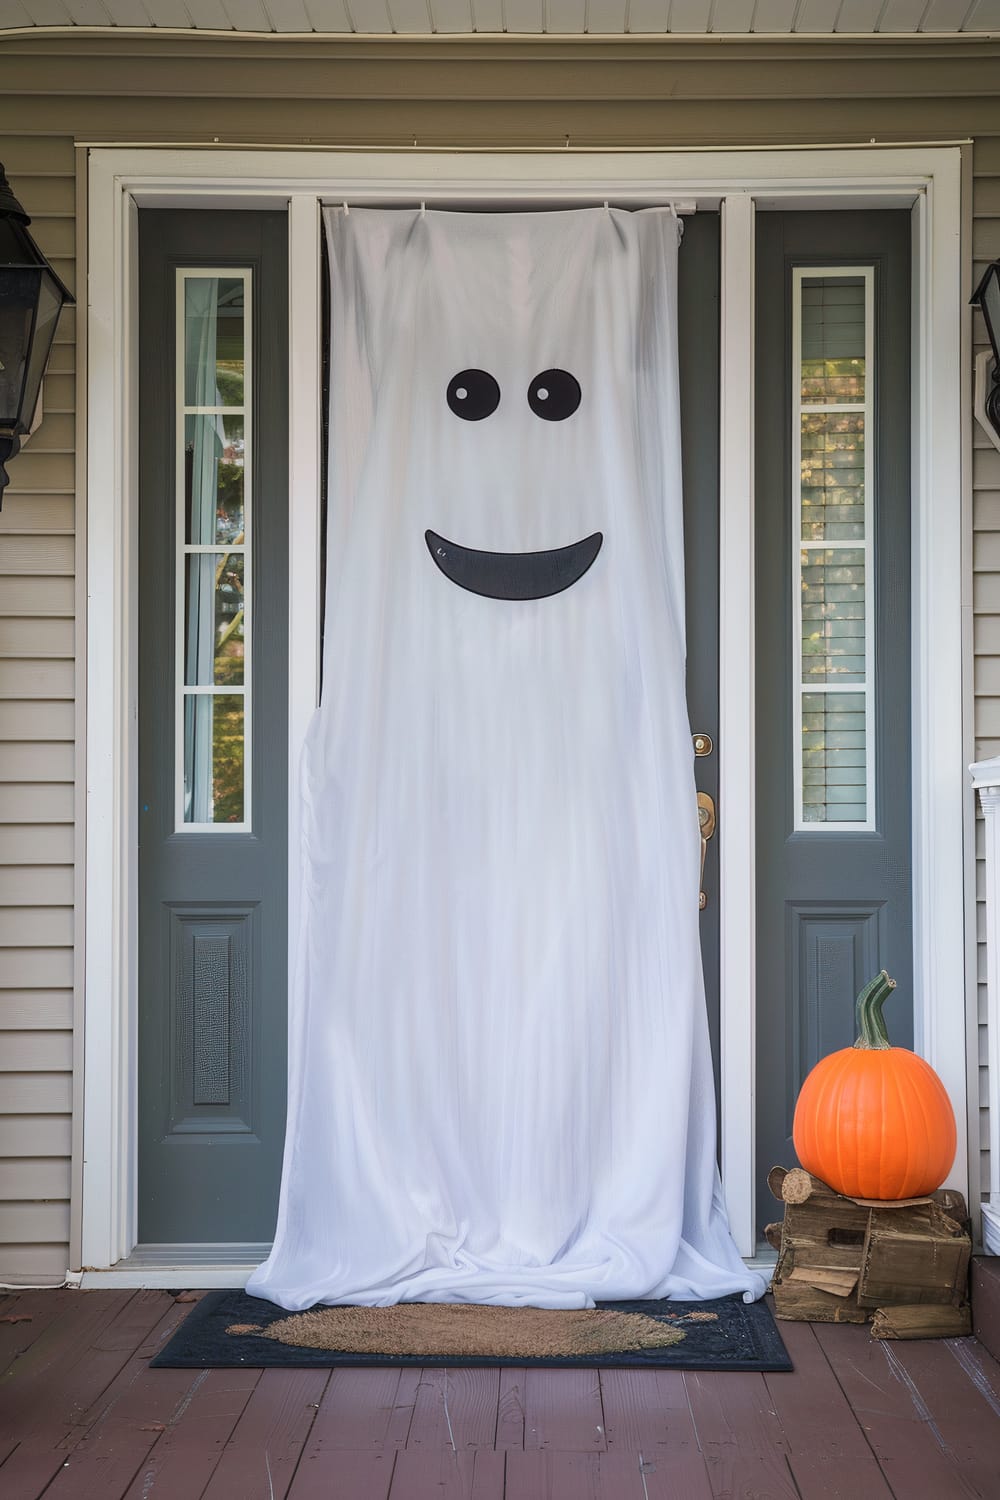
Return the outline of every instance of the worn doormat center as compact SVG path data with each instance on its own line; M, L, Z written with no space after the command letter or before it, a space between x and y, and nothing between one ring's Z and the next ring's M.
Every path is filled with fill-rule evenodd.
M763 1302L745 1304L739 1294L707 1302L636 1301L602 1304L591 1310L560 1311L467 1304L404 1303L389 1307L322 1306L291 1314L269 1302L232 1290L205 1293L152 1365L162 1367L433 1365L444 1366L496 1365L581 1367L620 1366L779 1371L793 1368L768 1307Z

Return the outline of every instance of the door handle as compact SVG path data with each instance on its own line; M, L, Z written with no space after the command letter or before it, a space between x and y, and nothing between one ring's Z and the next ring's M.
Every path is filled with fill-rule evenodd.
M708 842L714 835L716 828L716 807L713 799L708 793L698 792L697 796L698 816L701 835L701 865L699 903L699 910L704 910L707 905L707 895L704 889L704 869Z

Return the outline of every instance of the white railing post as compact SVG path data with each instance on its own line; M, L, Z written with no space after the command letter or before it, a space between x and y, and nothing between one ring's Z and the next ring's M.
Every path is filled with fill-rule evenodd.
M987 989L988 1104L989 1110L989 1204L982 1204L984 1248L994 1254L1000 1254L1000 815L1000 756L970 766L974 787L978 791L985 825Z

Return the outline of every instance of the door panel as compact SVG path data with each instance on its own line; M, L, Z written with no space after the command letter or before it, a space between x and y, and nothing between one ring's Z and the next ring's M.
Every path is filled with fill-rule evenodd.
M140 211L140 278L139 729L140 831L139 932L139 1235L142 1242L265 1241L272 1233L277 1201L285 1106L287 755L287 223L283 213Z
M761 1227L771 1216L764 1180L771 1165L795 1163L791 1134L794 1104L804 1076L821 1056L855 1041L853 1001L863 982L884 966L899 983L886 1017L894 1043L912 1043L912 975L910 817L909 213L761 213L757 220L756 532L758 1048L758 1217ZM859 316L872 331L867 352L860 337ZM874 793L873 826L868 825L868 783ZM870 267L869 317L862 312ZM792 413L797 392L804 404L801 415Z

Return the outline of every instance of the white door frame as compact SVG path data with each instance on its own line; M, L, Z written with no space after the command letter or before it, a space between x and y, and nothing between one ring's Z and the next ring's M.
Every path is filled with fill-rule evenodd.
M967 1117L966 1037L955 1016L956 976L965 974L965 891L969 866L963 725L962 338L969 321L961 293L959 148L906 146L745 151L481 152L93 148L89 158L87 566L87 776L82 1263L102 1283L174 1284L185 1265L204 1284L238 1284L247 1277L250 1247L145 1247L132 1266L99 1275L129 1257L136 1247L137 783L137 207L289 207L290 259L290 527L289 834L295 848L299 751L318 691L319 587L319 205L323 201L471 204L476 201L638 204L682 199L723 210L722 275L720 734L722 1165L733 1231L744 1256L754 1255L755 1119L754 773L753 388L754 215L769 208L913 208L913 835L915 1044L942 1076L963 1125ZM963 1128L950 1181L969 1191L969 1140ZM290 892L289 935L299 931L294 891Z

